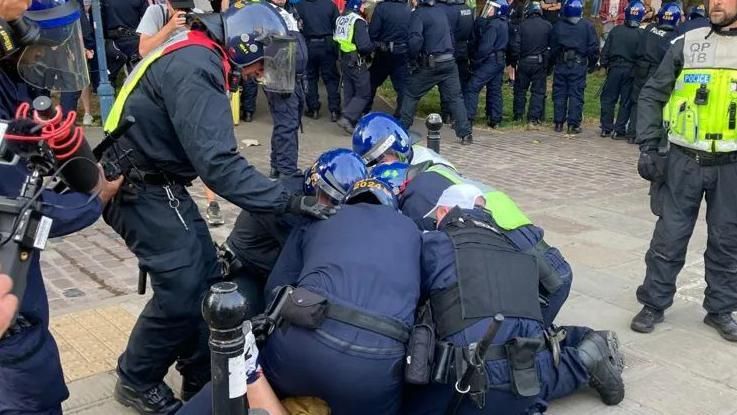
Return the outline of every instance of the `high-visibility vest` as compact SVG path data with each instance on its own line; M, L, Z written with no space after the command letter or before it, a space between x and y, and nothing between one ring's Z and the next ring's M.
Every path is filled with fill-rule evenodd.
M361 20L366 21L360 15L354 12L350 12L338 17L336 21L336 28L333 37L334 41L338 43L340 50L344 53L349 53L354 52L358 49L353 41L355 25L356 21Z
M523 213L512 199L506 194L487 185L483 185L482 191L486 202L485 209L489 212L496 223L503 229L508 231L513 230L532 223L527 216ZM447 179L454 184L471 183L469 184L480 185L464 178L455 171L448 167L443 165L433 165L425 171L437 173Z
M183 32L175 36L167 42L154 50L145 57L137 64L129 75L120 91L104 124L104 129L107 133L113 131L118 125L121 119L126 101L143 77L147 69L157 60L163 56L185 47L194 46L204 47L217 52L220 56L223 63L223 67L225 83L225 92L229 91L228 80L228 75L230 71L230 65L223 49L215 41L208 37L206 33L198 30Z
M668 134L669 141L678 145L706 152L728 152L737 151L737 51L737 37L709 34L712 28L706 27L688 31L684 35L673 40L672 44L683 38L683 48L684 66L676 81L674 89L663 111L663 118Z

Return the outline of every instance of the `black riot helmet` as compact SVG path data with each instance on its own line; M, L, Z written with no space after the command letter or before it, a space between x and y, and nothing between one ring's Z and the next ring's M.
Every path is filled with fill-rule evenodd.
M527 6L525 10L525 17L529 17L533 15L537 15L542 16L542 9L539 1L531 1Z

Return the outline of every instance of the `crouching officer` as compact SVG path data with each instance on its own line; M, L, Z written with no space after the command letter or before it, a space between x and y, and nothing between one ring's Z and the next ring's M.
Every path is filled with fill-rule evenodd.
M631 94L631 103L630 122L628 126L628 137L633 143L637 129L639 96L642 88L659 66L671 45L671 41L677 34L675 30L681 16L681 9L676 3L667 3L662 6L657 14L657 21L646 26L638 49L633 77L633 82Z
M514 38L510 40L511 61L516 68L514 87L513 116L515 120L522 120L525 109L527 89L530 89L530 99L527 114L528 125L534 129L542 124L547 84L547 68L549 57L551 24L542 17L542 9L539 2L533 1L527 7L525 11L525 19L519 24L519 30Z
M317 222L297 229L291 234L267 284L267 293L278 287L291 285L280 290L286 295L279 315L288 326L275 329L267 340L262 356L264 372L278 393L283 396L314 396L325 400L334 414L399 414L403 383L402 370L405 358L405 349L420 293L420 233L411 221L398 211L396 198L386 184L379 180L368 179L356 182L338 213L326 221Z
M141 270L150 276L154 294L139 317L125 350L118 362L115 398L124 405L132 406L141 413L171 413L180 406L163 379L174 360L183 376L182 397L187 400L209 379L208 331L200 312L201 300L210 283L221 277L217 262L215 248L206 225L185 186L199 176L209 188L244 209L260 212L312 214L323 217L328 212L312 198L292 195L280 184L263 176L237 152L227 91L231 65L245 76L256 74L263 77L264 88L283 89L295 78L295 39L289 35L280 13L270 5L256 3L217 14L197 16L192 30L181 34L148 55L126 81L105 124L105 129L112 132L125 117L132 116L137 121L105 154L106 165L120 169L125 177L123 190L104 210L104 219L125 241L129 249L137 256Z
M601 130L600 137L606 137L610 136L614 139L626 139L626 130L630 115L630 96L633 78L633 67L636 62L636 54L643 33L639 26L645 13L645 5L638 1L633 1L625 10L625 20L624 25L615 26L609 33L601 53L600 63L607 71L607 77L600 96L601 108L600 126ZM614 122L615 108L619 101L619 107L615 124Z
M437 204L428 214L436 218L439 230L423 233L422 264L423 269L422 300L427 300L437 340L434 365L426 378L428 384L411 388L403 414L445 413L466 414L522 414L544 412L547 402L573 393L586 383L595 388L606 405L617 405L624 397L624 386L621 376L624 363L615 332L604 331L598 332L586 327L563 327L556 331L546 332L537 302L538 269L534 256L520 253L481 206L485 203L479 189L470 184L453 185L444 191ZM491 317L499 313L506 317L479 363L469 357L491 323ZM468 369L472 372L468 389L460 391L458 383Z
M488 122L490 127L495 128L501 122L502 114L502 83L506 61L506 51L509 38L509 29L506 19L509 8L507 0L487 1L480 16L476 21L474 30L475 38L475 47L472 53L472 64L473 72L464 94L467 116L472 123L475 118L478 105L479 93L483 87L487 85L487 95L491 96L491 108L487 108L487 112L490 116Z
M454 128L456 135L461 141L469 144L473 141L472 132L472 124L469 122L463 102L457 65L455 64L453 37L446 14L438 8L434 7L436 0L419 0L419 5L412 13L409 34L409 56L412 75L409 80L401 110L401 124L408 129L412 125L419 100L430 91L433 87L438 86L441 97L447 97L448 108L454 119Z
M379 88L389 76L393 87L397 94L394 116L399 119L401 105L404 95L404 91L409 75L408 56L408 30L411 12L406 0L391 0L378 3L373 12L369 26L370 37L376 46L375 56L370 70L371 74L371 101L367 107L367 111L371 109L378 88Z
M243 210L239 215L229 236L221 248L221 259L224 263L229 278L235 280L248 300L249 308L248 317L264 312L264 287L268 276L271 272L291 230L309 220L302 216L287 214L259 213ZM280 181L293 192L321 198L326 204L338 205L355 181L366 178L367 170L360 156L347 149L333 149L321 154L309 170L302 176L280 177Z
M562 19L558 20L553 27L551 39L551 61L555 63L553 89L554 115L555 132L562 132L564 122L568 123L567 134L580 134L586 81L587 65L590 73L595 70L599 55L599 40L594 27L590 21L582 18L583 10L583 4L581 0L566 0L561 13Z
M371 98L371 85L369 67L370 54L374 49L374 45L371 41L368 30L368 25L363 16L364 10L363 0L350 0L346 5L345 13L337 19L333 39L338 43L340 50L340 61L343 84L343 104L342 117L337 121L338 125L349 134L352 134L355 124L363 113Z
M655 214L659 216L645 260L647 268L644 283L637 289L637 300L645 306L632 321L632 329L641 332L649 332L664 319L664 310L672 305L677 276L684 265L687 247L705 193L708 212L706 219L709 231L705 259L706 290L703 306L707 312L704 323L716 329L725 340L737 341L737 326L731 313L737 310L737 215L734 209L737 198L734 188L737 182L737 97L735 90L737 67L734 51L737 47L737 3L733 0L711 0L706 7L712 27L694 29L675 39L655 73L641 91L637 136L641 153L637 168L641 176L651 182L651 205ZM660 139L666 133L671 146L666 156L660 156L657 151Z

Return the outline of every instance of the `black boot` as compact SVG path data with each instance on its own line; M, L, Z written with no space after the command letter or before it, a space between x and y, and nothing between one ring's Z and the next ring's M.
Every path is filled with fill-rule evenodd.
M336 124L344 130L347 134L352 135L354 130L354 127L351 121L344 117L341 117L337 122Z
M279 171L275 168L271 168L269 177L272 179L277 179L281 176L280 175Z
M469 134L465 136L459 139L462 145L469 145L473 143L473 138L472 134Z
M587 334L577 348L579 357L589 373L589 385L598 392L602 401L607 405L617 405L624 399L625 389L621 374L624 367L624 357L619 350L619 342L615 332L611 331L597 331Z
M127 407L131 407L141 414L162 414L160 415L174 414L182 405L181 401L175 398L173 393L169 387L163 382L144 392L138 392L131 387L124 384L118 378L114 391L114 397L117 402Z
M630 326L633 331L644 333L649 333L653 331L656 324L662 323L664 320L664 314L662 310L657 310L646 305L632 320Z
M180 397L184 402L188 401L202 389L210 380L210 375L182 375L182 383L180 393Z
M569 125L567 130L567 134L572 135L580 134L582 131L581 127L579 126L573 126Z
M446 113L442 115L442 120L443 124L450 125L453 123L453 119L451 114L447 113Z
M340 117L340 116L339 112L333 111L331 114L330 118L331 122L337 122Z
M312 118L316 120L319 119L319 110L315 109L316 110L307 110L305 113L306 116Z
M246 122L252 122L253 120L253 113L251 112L245 112L243 117L243 121Z
M600 137L605 138L605 137L609 137L612 133L610 130L602 129L600 133Z
M616 131L612 134L611 139L616 140L622 141L623 140L628 140L626 133Z
M563 123L555 123L554 127L554 131L559 133L563 131Z
M715 328L722 338L731 342L737 342L737 324L730 313L724 313L718 314L708 313L704 319L704 323L711 327Z
M495 129L498 127L499 123L490 119L491 118L487 118L487 126L493 129Z

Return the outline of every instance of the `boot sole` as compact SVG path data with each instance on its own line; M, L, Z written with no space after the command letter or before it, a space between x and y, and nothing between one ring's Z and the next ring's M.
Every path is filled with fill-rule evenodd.
M708 319L708 316L705 316L703 322L707 325L715 329L723 339L724 339L731 342L737 342L737 337L733 337L727 334L715 323Z

